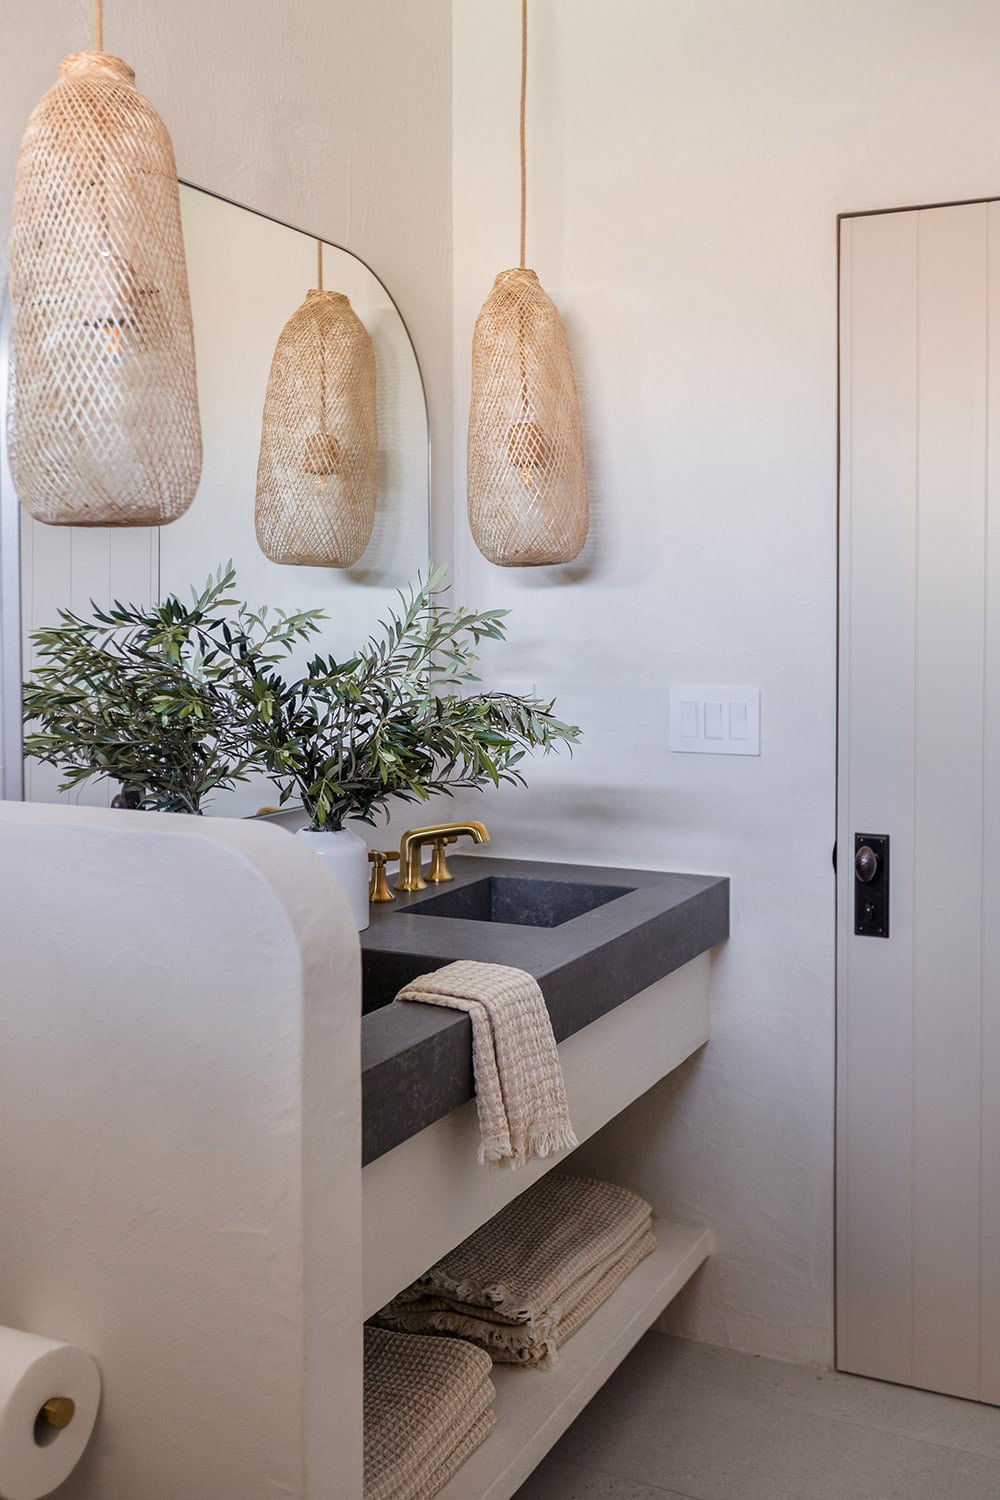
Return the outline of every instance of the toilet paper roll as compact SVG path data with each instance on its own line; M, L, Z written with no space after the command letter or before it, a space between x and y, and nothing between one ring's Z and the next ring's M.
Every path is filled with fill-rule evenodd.
M0 1327L0 1500L37 1500L55 1490L69 1475L82 1455L93 1429L100 1398L100 1377L95 1361L80 1348L7 1327ZM55 1426L44 1412L45 1404L58 1398L64 1398L53 1410Z

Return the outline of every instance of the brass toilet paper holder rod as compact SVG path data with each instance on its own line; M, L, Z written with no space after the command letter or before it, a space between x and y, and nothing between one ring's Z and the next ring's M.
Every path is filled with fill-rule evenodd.
M75 1403L71 1398L63 1396L55 1396L46 1401L42 1406L39 1412L39 1418L44 1420L50 1427L59 1430L65 1429L72 1421L75 1415L76 1408Z

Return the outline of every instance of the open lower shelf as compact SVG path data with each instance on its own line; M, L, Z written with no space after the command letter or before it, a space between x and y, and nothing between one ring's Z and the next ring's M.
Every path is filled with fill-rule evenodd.
M612 1296L564 1346L552 1370L538 1371L494 1365L497 1424L492 1434L439 1493L439 1500L510 1500L519 1487L713 1249L711 1230L654 1218L653 1227L658 1242L656 1250L636 1267Z

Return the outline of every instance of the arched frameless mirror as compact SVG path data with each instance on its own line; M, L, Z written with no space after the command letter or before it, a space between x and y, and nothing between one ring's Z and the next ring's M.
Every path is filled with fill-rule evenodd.
M139 602L203 585L209 573L232 558L240 596L253 606L264 604L289 612L321 607L328 617L321 636L308 648L346 654L362 642L396 597L429 563L429 445L426 403L420 371L406 326L387 289L364 263L340 246L323 246L323 286L344 293L371 335L376 357L379 446L379 493L373 536L360 561L349 569L280 566L267 559L256 545L254 503L263 399L276 340L286 321L316 283L316 237L183 183L181 198L195 334L204 452L202 479L191 509L172 525L153 529L64 528L41 525L18 507L4 453L0 484L0 623L2 631L3 747L4 796L47 801L60 799L58 769L20 760L21 668L30 674L30 632L55 621L60 606L86 612L91 599L104 604L115 598ZM254 782L217 796L209 811L231 815L250 813L270 798L266 783ZM117 788L92 782L72 795L75 800L105 804ZM6 373L6 328L0 363Z

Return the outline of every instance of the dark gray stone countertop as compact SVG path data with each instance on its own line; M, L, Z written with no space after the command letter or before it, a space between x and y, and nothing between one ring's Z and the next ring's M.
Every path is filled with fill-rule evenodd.
M542 988L557 1041L563 1040L724 939L729 931L729 880L720 877L472 856L448 858L455 882L410 894L397 893L393 903L373 906L370 927L361 935L363 984L362 1057L363 1162L367 1164L474 1096L469 1016L441 1007L393 1001L398 990L413 978L461 958L517 966L532 974ZM478 909L487 877L500 877L514 902L526 891L547 927L500 920L467 920L459 916L415 914L414 908L439 900L451 907ZM566 883L623 892L565 921Z

